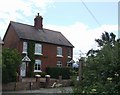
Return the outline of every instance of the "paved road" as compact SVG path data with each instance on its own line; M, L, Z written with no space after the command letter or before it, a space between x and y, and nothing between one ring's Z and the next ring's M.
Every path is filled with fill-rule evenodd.
M50 94L55 95L59 93L72 93L72 88L70 87L60 87L58 88L41 88L38 90L34 90L20 91L15 91L7 92L3 92L2 95L31 95L29 94L34 95L47 95L45 94L49 95Z

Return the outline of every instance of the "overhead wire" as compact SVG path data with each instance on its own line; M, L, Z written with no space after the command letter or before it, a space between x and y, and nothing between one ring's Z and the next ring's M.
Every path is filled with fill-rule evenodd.
M82 0L81 1L84 6L88 11L95 21L99 26L101 26L100 22L97 20L95 16L87 6L85 3L86 2L82 2L84 1Z

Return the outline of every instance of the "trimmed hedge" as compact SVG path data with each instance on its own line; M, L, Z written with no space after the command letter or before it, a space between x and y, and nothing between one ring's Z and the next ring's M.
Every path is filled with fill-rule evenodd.
M70 72L71 68L67 67L61 67L63 68L57 67L47 67L46 69L46 73L50 75L52 79L53 78L54 78L58 79L60 75L61 77L62 75L62 79L70 79L71 72L70 74Z

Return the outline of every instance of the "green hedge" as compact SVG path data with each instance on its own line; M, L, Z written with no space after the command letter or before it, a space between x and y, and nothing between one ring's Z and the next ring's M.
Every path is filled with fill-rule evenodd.
M70 79L70 75L71 75L70 71L71 69L67 67L61 67L63 68L57 67L47 67L46 69L46 73L50 75L52 79L53 78L54 78L58 79L60 75L61 77L62 75L62 79Z

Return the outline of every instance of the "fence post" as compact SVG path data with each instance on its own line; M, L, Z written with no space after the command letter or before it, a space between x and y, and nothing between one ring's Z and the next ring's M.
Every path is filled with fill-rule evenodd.
M59 82L63 81L62 80L62 76L59 76Z
M46 79L46 87L49 87L50 83L50 75L45 75Z
M35 75L36 78L36 82L40 82L41 75Z

